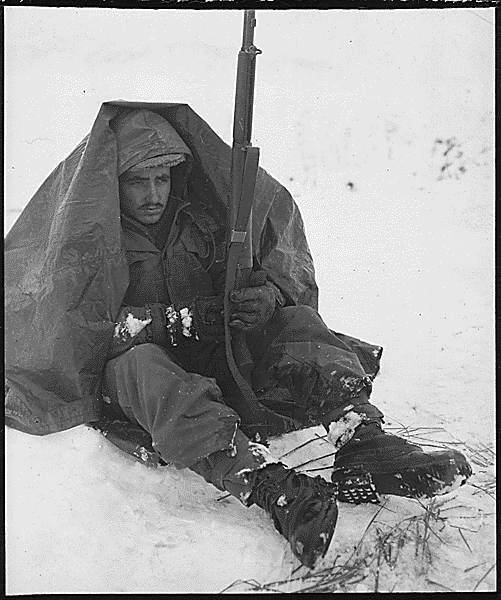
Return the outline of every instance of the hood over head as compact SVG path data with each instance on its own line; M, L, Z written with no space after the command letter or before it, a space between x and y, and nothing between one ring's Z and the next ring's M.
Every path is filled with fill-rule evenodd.
M142 161L127 170L129 172L134 172L139 171L145 168L166 167L170 168L176 166L185 160L185 156L181 154L166 154L162 155Z
M115 118L110 124L117 137L118 153L118 176L122 175L126 171L132 168L140 168L141 163L147 163L141 166L157 166L166 162L168 166L175 166L183 161L188 157L191 163L192 154L188 147L172 125L157 113L144 109L125 113ZM165 156L174 155L169 158ZM166 157L164 161L161 157Z

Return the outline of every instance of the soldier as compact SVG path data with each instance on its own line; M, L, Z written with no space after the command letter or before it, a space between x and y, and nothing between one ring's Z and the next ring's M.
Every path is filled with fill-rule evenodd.
M223 302L226 265L226 238L223 195L229 175L228 149L207 125L185 105L159 105L157 109L105 105L88 139L41 188L10 233L6 246L17 265L7 294L13 317L9 325L6 424L30 433L43 434L98 420L105 402L151 437L153 450L162 462L195 471L216 487L237 497L246 507L256 503L268 513L301 562L310 568L328 549L337 522L337 502L378 502L380 493L429 498L467 480L472 471L463 455L455 451L424 452L420 447L383 431L383 413L370 401L372 383L379 370L382 348L330 330L318 314L314 271L299 212L290 195L261 168L258 179L253 274L248 288L230 291L230 329L245 332L254 361L252 384L261 407L258 414L239 402L225 356ZM322 424L337 450L331 481L298 473L274 459L265 446L249 438L269 423L268 436ZM23 240L44 205L51 207L42 225L43 233L30 242L36 258L22 254ZM40 328L49 332L44 354ZM40 319L44 314L64 325L53 325Z

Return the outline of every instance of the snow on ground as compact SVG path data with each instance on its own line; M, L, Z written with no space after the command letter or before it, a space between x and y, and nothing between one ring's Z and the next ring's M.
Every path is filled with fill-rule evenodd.
M255 508L246 510L237 502L217 501L223 494L205 483L197 474L169 469L148 468L116 450L98 433L83 426L46 438L31 438L27 441L24 434L8 430L7 445L9 456L16 454L7 473L7 496L9 515L7 531L9 563L8 588L11 593L42 593L71 592L83 593L164 592L216 592L235 579L260 575L270 578L280 575L286 549L273 527Z
M340 505L337 529L322 567L345 564L345 591L491 591L495 589L494 351L493 336L493 211L492 60L486 37L490 28L476 16L493 20L492 11L441 11L333 11L258 11L257 45L266 51L258 60L254 143L261 147L262 164L291 190L301 209L315 262L320 290L320 312L331 328L384 346L382 370L375 382L373 400L385 413L388 429L423 443L460 448L471 459L475 473L467 485L430 503L387 496L379 506ZM290 579L298 564L285 541L258 507L245 508L188 471L148 468L120 452L96 431L84 426L41 438L6 429L6 569L8 594L50 593L219 592L236 581L253 580L261 584ZM7 74L7 195L5 232L46 175L86 134L102 100L119 98L188 102L228 141L232 84L215 73L234 71L236 49L222 36L211 36L220 19L235 26L235 48L239 44L241 19L222 11L191 16L169 10L172 29L184 30L170 45L150 44L129 12L99 14L100 30L91 11L23 12L22 24L12 9L7 13L9 70ZM273 455L279 457L310 439L315 441L283 458L289 465L311 470L332 464L333 457L314 460L333 451L319 427L272 442ZM165 72L144 62L154 52L168 65L177 64L164 90ZM54 48L66 35L87 52L54 55ZM27 73L47 80L35 86L37 99L19 82ZM165 24L154 10L155 20L142 13L142 26L160 32ZM49 19L55 35L44 42L34 35ZM315 582L312 578L274 588L289 592ZM288 45L282 50L276 45L278 17ZM110 31L119 42L113 53L106 44ZM22 53L13 43L31 31ZM334 38L340 43L334 56L324 52ZM252 585L239 584L233 591L251 591ZM78 95L82 80L89 95ZM220 96L230 99L221 103L210 100ZM329 476L328 469L309 473ZM318 36L307 36L314 26ZM61 25L68 14L68 29Z

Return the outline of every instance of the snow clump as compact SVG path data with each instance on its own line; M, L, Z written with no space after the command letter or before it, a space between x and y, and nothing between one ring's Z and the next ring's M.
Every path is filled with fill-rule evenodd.
M259 468L263 468L266 465L279 462L269 451L266 446L258 443L253 442L249 442L249 449L252 454L257 458L262 458L263 462Z
M348 442L353 437L355 430L363 420L359 413L349 412L337 421L330 424L329 428L328 437L329 440L335 447L338 450Z
M144 320L139 319L134 317L130 312L123 323L117 323L115 328L114 335L116 337L122 337L129 335L130 337L134 337L140 333L148 324L152 322L152 318L151 317Z
M179 312L181 318L182 326L182 334L186 337L192 337L191 327L193 322L192 312L187 308L182 308ZM195 333L195 338L198 339L198 337Z

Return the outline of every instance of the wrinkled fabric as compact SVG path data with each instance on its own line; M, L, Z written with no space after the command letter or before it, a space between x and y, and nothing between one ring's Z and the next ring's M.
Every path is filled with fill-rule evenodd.
M230 399L234 390L234 384L226 362L224 343L194 342L169 349L162 349L158 345L147 343L134 347L108 363L105 374L104 393L123 410L125 416L139 423L151 436L154 447L165 462L190 467L201 458L230 448L240 417L224 401ZM326 423L349 410L356 410L366 418L378 418L383 414L369 402L372 382L378 371L382 349L356 339L352 347L328 328L314 309L302 306L277 309L267 328L257 336L250 336L250 347L256 366L253 373L253 388L260 403L267 408L294 421L298 429ZM252 434L253 422L242 422L243 431ZM365 349L357 354L356 346Z
M155 344L144 344L133 348L121 356L110 361L106 367L103 392L114 402L119 404L127 417L139 423L152 437L153 447L166 463L172 463L182 467L189 467L204 457L230 447L239 419L237 414L223 403L221 392L214 379L186 371L163 350Z
M249 477L249 473L265 466L274 460L264 446L252 442L238 429L235 435L233 452L219 451L204 458L189 468L198 474L221 491L227 491L247 506L247 501L252 491L252 484Z
M122 175L126 171L144 163L155 164L154 159L168 155L174 155L176 163L180 157L184 160L193 155L188 147L174 127L157 113L147 110L137 110L130 112L121 111L112 122L112 127L117 137L118 151L118 176ZM190 164L182 166L190 170ZM187 179L186 174L183 179Z
M278 309L267 326L258 335L251 337L249 346L255 360L252 382L258 400L269 409L300 421L303 427L329 423L338 418L347 410L356 410L368 417L382 417L383 413L368 401L372 391L372 383L380 369L382 348L337 332L330 330L316 311L307 305Z
M189 201L191 210L208 215L219 226L226 221L231 192L230 179L231 149L187 104L103 103L90 132L75 149L49 176L30 201L5 238L5 376L9 390L6 397L5 424L28 433L43 435L100 419L102 376L116 318L129 284L129 269L121 226L118 187L119 154L116 134L110 123L118 114L119 120L130 111L144 108L158 113L170 123L190 152L188 185L181 195ZM257 177L253 218L253 248L256 262L283 293L288 304L317 307L317 289L312 259L298 207L286 189L261 168ZM129 159L134 162L137 158L132 151ZM184 162L172 170L183 168Z

